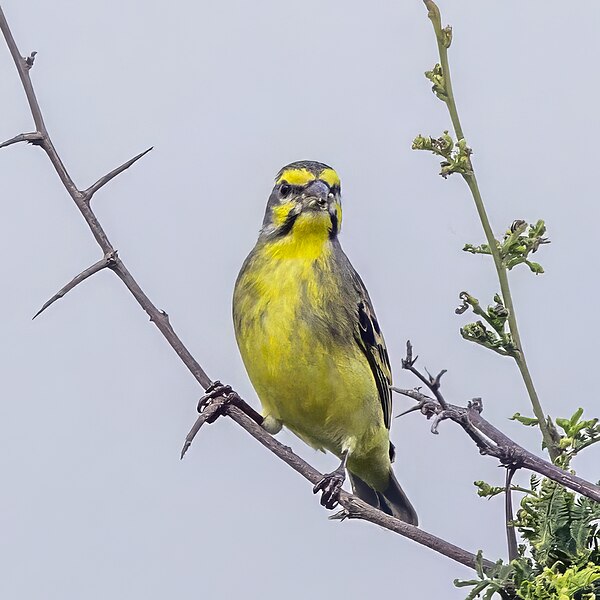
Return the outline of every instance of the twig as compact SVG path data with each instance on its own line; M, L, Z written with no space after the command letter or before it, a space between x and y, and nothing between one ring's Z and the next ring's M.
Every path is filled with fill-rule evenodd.
M600 486L591 483L542 459L520 446L486 420L478 412L470 413L470 419L473 425L485 435L491 439L509 455L512 464L518 468L524 468L538 473L580 494L600 502Z
M443 420L450 420L458 423L475 442L479 448L481 454L488 455L496 458L504 465L511 465L515 468L524 468L542 475L578 493L600 502L600 486L591 483L540 458L516 443L482 417L480 413L472 407L462 407L447 403L447 409L437 408L434 415L443 415ZM393 387L393 391L414 399L414 390L406 390Z
M28 133L20 134L0 144L0 148L6 147L16 143L24 142L24 141L35 145L40 143L42 139L41 134L37 132Z
M115 251L89 267L77 275L46 302L32 318L32 320L38 316L57 300L63 297L71 290L79 284L94 274L104 269L109 267L114 263L116 256L116 251Z
M205 423L210 422L214 416L215 416L219 413L226 402L225 396L217 399L207 407L204 411L200 413L194 424L187 435L180 455L180 459L183 459L191 445L195 437Z
M414 366L419 356L413 358L412 345L410 341L407 341L406 346L406 357L401 361L402 368L408 370L416 376L431 390L441 407L445 409L446 403L443 397L439 391L441 378L446 372L446 370L442 370L435 378L429 372L427 377L418 371Z
M477 445L481 454L495 457L502 465L516 469L523 468L536 472L578 493L600 502L600 486L591 483L551 463L540 458L519 445L482 417L483 404L480 398L475 398L465 407L456 406L447 402L443 397L439 388L415 367L416 358L412 359L412 345L407 341L407 356L402 362L403 367L413 373L434 393L437 401L423 394L418 390L408 390L392 387L392 390L417 401L419 410L429 419L434 418L432 432L437 434L437 427L442 420L451 420L459 424ZM444 401L443 406L439 401L440 396Z
M478 213L493 260L500 286L504 303L508 312L508 322L510 331L517 350L513 355L523 379L546 446L552 460L556 459L559 453L545 416L527 364L521 341L506 268L501 257L498 242L495 238L479 188L476 176L471 164L471 168L462 175L470 190ZM431 21L435 32L445 89L445 96L443 100L447 107L456 136L459 141L465 139L454 96L448 58L448 50L452 37L451 28L443 28L439 9L433 0L424 0Z
M512 499L512 479L516 471L515 467L507 467L506 471L505 488L505 512L506 528L508 552L508 557L509 561L515 560L518 556L518 549L515 529L513 523L514 518L513 514Z
M94 194L111 180L130 167L137 161L151 151L154 147L151 147L132 158L102 177L86 190L83 193L87 202L89 202Z

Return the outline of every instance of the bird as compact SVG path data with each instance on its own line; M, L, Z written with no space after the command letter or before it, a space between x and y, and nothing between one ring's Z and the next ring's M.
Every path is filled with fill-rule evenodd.
M339 238L342 221L341 182L336 170L323 163L314 161L296 161L282 168L278 173L268 201L257 242L243 263L235 284L233 296L233 321L236 339L245 368L262 406L262 426L271 434L277 434L284 426L314 449L331 452L341 461L337 469L323 477L313 488L315 493L321 492L321 504L329 509L336 508L347 470L354 494L371 505L412 525L418 525L418 515L397 480L392 469L395 451L389 435L392 407L391 393L392 373L384 338L365 285L342 249Z

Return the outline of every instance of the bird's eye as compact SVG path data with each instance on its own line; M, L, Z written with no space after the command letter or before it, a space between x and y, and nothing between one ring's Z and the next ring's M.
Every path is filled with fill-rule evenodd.
M291 191L291 186L288 184L284 182L280 187L280 193L281 197L286 197Z

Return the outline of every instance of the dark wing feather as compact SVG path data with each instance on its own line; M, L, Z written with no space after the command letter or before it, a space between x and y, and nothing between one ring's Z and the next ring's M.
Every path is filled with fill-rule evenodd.
M392 385L392 374L385 342L367 291L359 275L350 267L351 276L358 295L358 300L356 306L356 317L355 338L365 355L371 368L377 388L383 412L385 426L389 429L391 424L392 402L390 386Z

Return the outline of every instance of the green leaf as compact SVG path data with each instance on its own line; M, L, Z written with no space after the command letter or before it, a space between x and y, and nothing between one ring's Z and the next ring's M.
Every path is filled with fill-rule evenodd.
M573 426L577 424L581 418L583 414L584 410L580 406L572 416L570 420L571 425Z
M448 98L445 79L442 68L440 64L436 64L431 71L426 71L425 76L432 84L432 91L441 101L446 101Z
M501 486L493 486L483 481L479 480L474 482L474 484L478 489L477 494L481 497L485 497L489 499L500 494L505 492L505 487Z
M419 135L413 140L412 149L430 151L434 154L443 157L440 174L445 178L454 173L467 174L472 172L470 157L472 151L467 145L464 139L459 140L455 142L448 132L449 131L445 131L440 137L436 138ZM438 81L435 70L426 73L432 81ZM439 84L434 83L434 87L438 85L438 91L442 90Z
M529 267L531 271L535 274L542 274L545 272L542 266L538 263L526 260L525 262Z
M539 422L538 422L537 418L534 418L523 416L518 412L517 412L509 419L511 420L515 420L526 426L538 426Z

